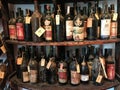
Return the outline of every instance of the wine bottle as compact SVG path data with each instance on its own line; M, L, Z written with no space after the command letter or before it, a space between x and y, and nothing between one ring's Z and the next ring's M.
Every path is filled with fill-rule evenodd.
M65 27L66 33L65 31L66 35L66 40L73 40L73 17L71 15L70 10L70 6L67 6L67 12L65 18Z
M67 67L68 69L67 63L63 60L61 60L58 65L58 81L60 85L64 85L67 84L68 80L68 75L66 74L68 74L67 70L68 72Z
M42 27L41 24L41 20L42 16L40 12L39 13L38 4L38 0L34 0L34 11L31 17L32 33L32 40L35 42L39 42L44 41L44 39L43 35L45 31Z
M45 30L45 40L48 41L54 41L54 22L52 21L54 21L51 15L51 9L50 5L47 4L46 6L46 10L45 17L43 19L43 26Z
M24 19L21 14L22 11L21 8L17 8L18 12L18 16L16 21L16 25L17 35L17 40L21 40L19 41L24 40L25 36L24 35Z
M60 5L57 5L58 9L57 10L57 14L55 16L55 28L56 28L54 32L55 32L54 37L55 35L54 40L58 42L63 41L65 40L65 36L64 23L64 18L61 14L61 9Z
M31 52L30 50L31 54L30 60L28 64L28 69L30 81L30 83L37 83L38 81L38 64L35 58L36 57L34 53L35 51L35 47L33 46L31 46Z
M106 70L108 78L106 78L110 81L114 81L115 79L115 61L112 55L112 49L108 49L108 57L106 59Z
M80 83L80 66L76 58L74 56L71 62L69 67L70 69L70 84L74 86L81 84Z
M81 14L79 8L80 10L79 6L77 9L77 13L75 17L74 16L73 24L74 22L73 33L73 37L74 41L83 41L84 39L84 19Z
M109 5L105 4L104 12L101 18L101 26L100 35L101 39L109 39L110 37L110 29L111 21L110 14L108 12L108 6Z
M89 82L89 69L87 63L85 59L85 55L83 58L82 64L81 62L80 75L80 80L82 84L88 84Z
M26 52L23 52L23 59L22 63L20 67L21 73L21 78L23 83L25 83L29 82L30 79L29 78L28 65L28 58L26 56Z
M9 27L8 25L9 29L9 38L12 40L16 40L17 38L16 25L16 20L14 16L14 12L12 11L10 12L11 16L9 22Z
M31 24L30 20L31 22L30 10L28 9L26 9L25 24L24 23L25 33L25 41L32 41L32 30Z
M117 21L118 13L115 13L114 4L112 4L110 5L111 15L111 24L110 37L112 39L117 38L117 24L118 26Z

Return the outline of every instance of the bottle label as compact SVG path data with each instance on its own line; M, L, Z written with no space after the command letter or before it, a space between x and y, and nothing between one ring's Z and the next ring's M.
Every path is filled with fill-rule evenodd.
M56 17L56 25L60 25L60 15L56 15L55 19Z
M29 73L27 72L23 72L23 82L25 82L29 81Z
M77 73L77 71L71 71L71 84L79 84L80 82L80 75L81 74Z
M67 70L65 69L58 69L59 82L62 83L66 83L67 81Z
M35 34L39 37L40 37L45 33L45 29L43 27L39 27L36 31Z
M107 75L109 80L113 80L115 77L115 64L107 64Z
M98 75L97 79L96 80L97 83L101 83L103 76L102 75Z
M89 81L89 75L81 75L81 81Z
M112 20L115 21L117 21L118 13L114 13L113 16Z
M25 24L30 24L31 18L32 17L25 17Z
M6 49L4 45L3 44L0 48L4 54L5 52L6 54Z
M117 37L117 22L111 22L111 29L110 36L113 37Z
M41 59L41 66L45 66L45 59Z
M15 25L9 25L9 29L10 39L17 39L16 30L16 29Z
M92 18L88 18L87 21L87 27L90 28L92 27Z
M20 40L24 40L24 28L23 23L16 23L17 35L17 39Z
M30 82L32 83L36 83L37 81L37 70L30 70Z
M17 58L17 65L21 65L23 60L21 56L20 58Z
M52 40L52 26L45 26L45 39L49 41L50 40Z
M84 39L84 27L74 27L73 32L73 37L74 41L80 41Z
M66 37L68 37L72 38L73 34L73 21L72 20L68 20L67 22L66 20Z
M5 73L1 71L0 72L0 79L4 79Z
M110 28L111 20L109 19L105 19L101 20L101 36L103 36L106 35L104 36L108 35L109 37L110 33Z

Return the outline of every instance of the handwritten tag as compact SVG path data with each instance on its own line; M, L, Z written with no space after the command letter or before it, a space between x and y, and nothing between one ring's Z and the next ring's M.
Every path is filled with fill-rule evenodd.
M51 60L50 60L47 65L46 68L49 69L52 63Z
M96 78L96 82L101 83L103 76L102 75L98 75L97 80Z
M80 73L80 68L79 64L76 65L77 73Z
M6 49L4 45L3 45L0 47L3 53L6 53Z
M0 78L3 79L5 74L4 72L0 71Z
M113 20L116 21L117 21L118 14L116 13L114 13L113 16Z
M35 34L39 37L41 37L42 34L44 34L45 30L44 28L40 27L39 26L38 30L36 30Z
M25 22L26 24L30 24L31 18L32 17L25 17Z
M60 25L60 15L56 15L55 19L56 17L56 25Z
M95 16L97 19L98 21L99 19L99 18L97 14L95 14Z
M17 65L21 65L22 63L22 59L23 61L22 57L18 58L17 59Z
M41 66L45 66L45 59L41 59Z

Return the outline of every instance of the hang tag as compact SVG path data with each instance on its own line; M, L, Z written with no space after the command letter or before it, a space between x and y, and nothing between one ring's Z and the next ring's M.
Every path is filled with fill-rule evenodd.
M102 75L98 75L97 79L96 80L97 83L101 83L103 76Z
M60 15L56 15L55 19L56 17L56 25L60 25Z
M6 49L4 45L3 45L0 47L3 53L6 53Z
M41 59L41 66L45 66L45 59Z
M23 61L22 57L18 58L17 59L17 65L21 65L22 63L22 59Z
M5 75L5 73L1 71L0 72L0 78L3 79Z
M26 24L30 24L31 18L32 17L25 17L25 22Z
M28 71L30 74L30 66L27 66Z
M39 27L36 31L35 34L39 37L41 37L42 34L44 34L45 30L43 27Z
M97 19L98 21L99 19L99 18L97 14L95 14L95 16Z
M113 16L112 20L113 19L115 21L117 21L118 13L114 13Z
M60 70L63 69L63 63L60 63Z
M52 61L50 60L47 65L46 68L49 69L52 63Z
M77 73L80 73L80 68L79 64L76 65Z

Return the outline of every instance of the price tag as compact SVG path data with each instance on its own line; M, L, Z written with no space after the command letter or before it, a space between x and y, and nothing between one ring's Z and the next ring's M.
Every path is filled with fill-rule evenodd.
M0 71L0 78L3 79L5 74L4 72Z
M77 73L80 73L80 68L79 64L76 65Z
M49 69L52 63L52 61L50 60L47 65L46 68Z
M88 18L87 21L87 27L92 27L92 18Z
M97 19L98 21L99 19L99 18L97 14L95 14L95 16Z
M116 21L117 21L118 14L116 13L114 13L113 16L113 20Z
M4 45L3 45L0 47L3 53L6 53L6 49Z
M103 76L102 75L98 75L97 80L96 78L96 82L101 83Z
M56 15L55 19L56 17L56 25L60 25L60 15Z
M25 17L25 22L26 24L30 24L31 18L32 17Z
M45 59L41 59L41 66L45 66Z
M28 71L30 74L30 66L27 66Z
M38 31L37 29L35 33L39 38L43 33L44 35L45 29L41 27L40 28L39 26Z
M18 58L17 59L17 65L21 65L22 63L22 59L23 61L22 57Z

